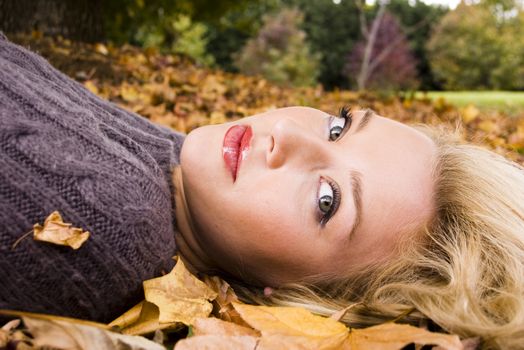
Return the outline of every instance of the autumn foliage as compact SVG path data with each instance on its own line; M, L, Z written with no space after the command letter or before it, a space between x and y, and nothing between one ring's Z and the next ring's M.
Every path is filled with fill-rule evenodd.
M40 53L59 69L80 82L94 93L155 122L186 133L199 126L235 120L275 108L296 105L310 106L335 114L340 107L346 104L374 110L381 115L407 123L446 124L452 126L461 123L466 140L482 144L520 163L524 163L524 110L510 116L497 111L483 112L473 105L457 108L443 100L415 99L400 95L380 98L370 93L358 93L347 90L324 91L320 86L312 88L288 88L273 84L260 77L251 77L200 67L185 57L159 54L156 50L142 50L131 46L113 47L100 44L89 45L47 38L16 37L12 39Z

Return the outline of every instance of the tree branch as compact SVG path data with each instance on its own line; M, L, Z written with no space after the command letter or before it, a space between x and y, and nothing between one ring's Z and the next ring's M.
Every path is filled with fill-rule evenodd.
M368 37L366 41L366 45L360 71L357 79L357 83L359 90L363 90L370 75L369 70L370 61L373 47L377 36L381 21L385 13L386 5L386 1L382 0L378 9L377 14L372 24L371 30Z

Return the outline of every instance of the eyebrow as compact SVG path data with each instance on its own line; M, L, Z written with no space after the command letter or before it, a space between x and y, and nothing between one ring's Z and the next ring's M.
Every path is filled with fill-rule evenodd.
M361 222L362 214L362 185L361 178L362 174L355 170L351 170L350 175L350 179L352 186L353 199L354 205L356 209L356 218L353 226L348 236L348 240L350 240L354 237L355 233Z
M375 114L373 110L370 109L366 109L364 115L359 122L357 129L356 129L355 133L358 132L362 131L368 124L371 119Z
M356 218L353 226L348 236L348 240L350 240L354 237L355 233L361 222L362 218L362 174L355 170L350 170L350 180L352 187L353 200L356 211ZM371 109L366 109L364 116L360 120L355 133L359 132L365 129L369 122L375 114Z

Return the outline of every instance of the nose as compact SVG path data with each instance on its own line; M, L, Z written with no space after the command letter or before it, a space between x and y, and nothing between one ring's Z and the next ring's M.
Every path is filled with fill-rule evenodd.
M272 144L268 148L266 158L268 167L273 169L278 168L286 164L292 164L305 166L310 168L314 168L327 161L329 156L328 141L323 139L319 134L305 128L289 118L284 118L276 122L273 126L271 133Z

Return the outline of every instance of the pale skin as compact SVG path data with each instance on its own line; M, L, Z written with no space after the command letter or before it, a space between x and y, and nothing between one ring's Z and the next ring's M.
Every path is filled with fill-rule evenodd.
M198 270L218 269L262 286L276 287L284 283L306 281L330 276L341 277L364 266L391 259L401 237L412 235L430 221L434 214L434 183L432 171L436 158L436 148L432 140L412 127L365 111L353 111L351 122L316 109L301 107L290 107L270 111L230 123L202 127L194 130L186 137L181 153L181 163L186 199L196 230L190 237L178 235L177 241L181 256ZM222 156L223 139L227 130L234 124L250 125L253 132L251 146L234 182ZM329 207L319 205L319 196L335 197L332 187L333 183L339 186L341 197L337 210L323 226L320 221L327 208L334 209L333 201ZM361 188L359 205L354 192L358 181ZM342 133L336 133L336 125L346 128ZM366 119L365 125L358 128L361 119Z

